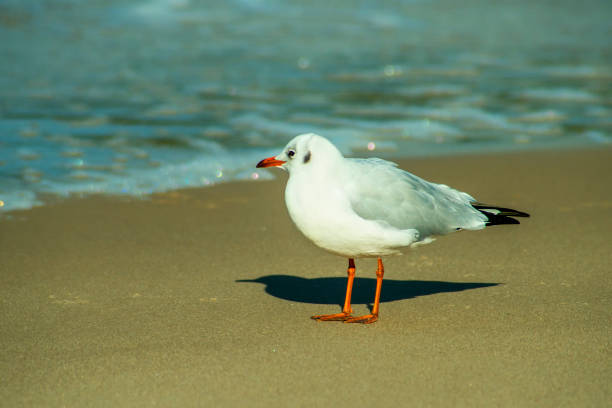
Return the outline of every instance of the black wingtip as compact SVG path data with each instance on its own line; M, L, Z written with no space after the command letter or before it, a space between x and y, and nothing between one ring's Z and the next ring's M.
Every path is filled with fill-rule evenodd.
M486 212L493 213L499 215L511 216L520 217L530 217L530 214L517 210L509 208L502 207L489 205L475 202L470 205L476 209L482 212Z
M482 212L482 213L486 215L488 219L486 223L487 226L497 225L510 224L520 224L520 222L512 217L493 214Z
M474 202L472 206L486 216L488 220L486 224L488 226L492 225L511 224L520 224L520 222L512 217L531 217L528 213L509 208L488 205Z

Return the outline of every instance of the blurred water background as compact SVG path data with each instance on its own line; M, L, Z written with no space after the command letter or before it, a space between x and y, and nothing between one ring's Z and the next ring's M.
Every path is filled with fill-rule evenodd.
M468 152L607 145L612 141L612 1L561 1L417 0L410 1L300 0L1 0L0 5L0 205L3 211L40 205L49 197L93 193L131 194L137 196L189 186L202 186L225 180L271 177L253 168L259 159L277 153L293 135L313 131L329 137L347 154L359 156L403 157Z

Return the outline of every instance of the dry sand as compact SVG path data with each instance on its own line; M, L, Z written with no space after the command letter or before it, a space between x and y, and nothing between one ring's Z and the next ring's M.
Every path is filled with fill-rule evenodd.
M75 199L3 217L0 221L0 373L0 405L60 407L241 406L267 407L310 406L413 406L604 407L612 401L611 326L612 149L540 152L404 160L401 166L421 176L469 192L482 202L519 208L533 214L519 226L500 226L476 232L459 232L396 258L386 258L380 321L371 326L312 321L309 315L339 311L344 295L346 259L325 253L304 239L289 220L282 196L286 175L275 181L237 183L157 195L146 201L111 198ZM353 308L365 314L373 297L375 260L358 260Z

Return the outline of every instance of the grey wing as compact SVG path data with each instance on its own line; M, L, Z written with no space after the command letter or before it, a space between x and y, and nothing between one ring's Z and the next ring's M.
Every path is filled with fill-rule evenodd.
M362 218L381 222L397 229L418 229L421 240L429 236L445 234L460 229L484 229L486 217L470 205L476 200L469 195L441 184L431 183L401 169L394 163L379 159L347 159L348 169L345 186L353 210Z

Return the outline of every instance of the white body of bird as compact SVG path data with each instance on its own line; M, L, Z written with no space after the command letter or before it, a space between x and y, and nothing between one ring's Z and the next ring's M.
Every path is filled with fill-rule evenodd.
M320 247L336 254L351 257L375 257L400 253L401 248L431 242L433 236L445 234L461 229L483 229L488 218L469 204L475 201L473 197L444 185L429 182L398 168L395 163L379 159L360 159L344 158L338 149L326 139L315 134L306 134L295 137L275 159L286 162L279 166L290 172L285 192L285 200L290 217L303 234Z

